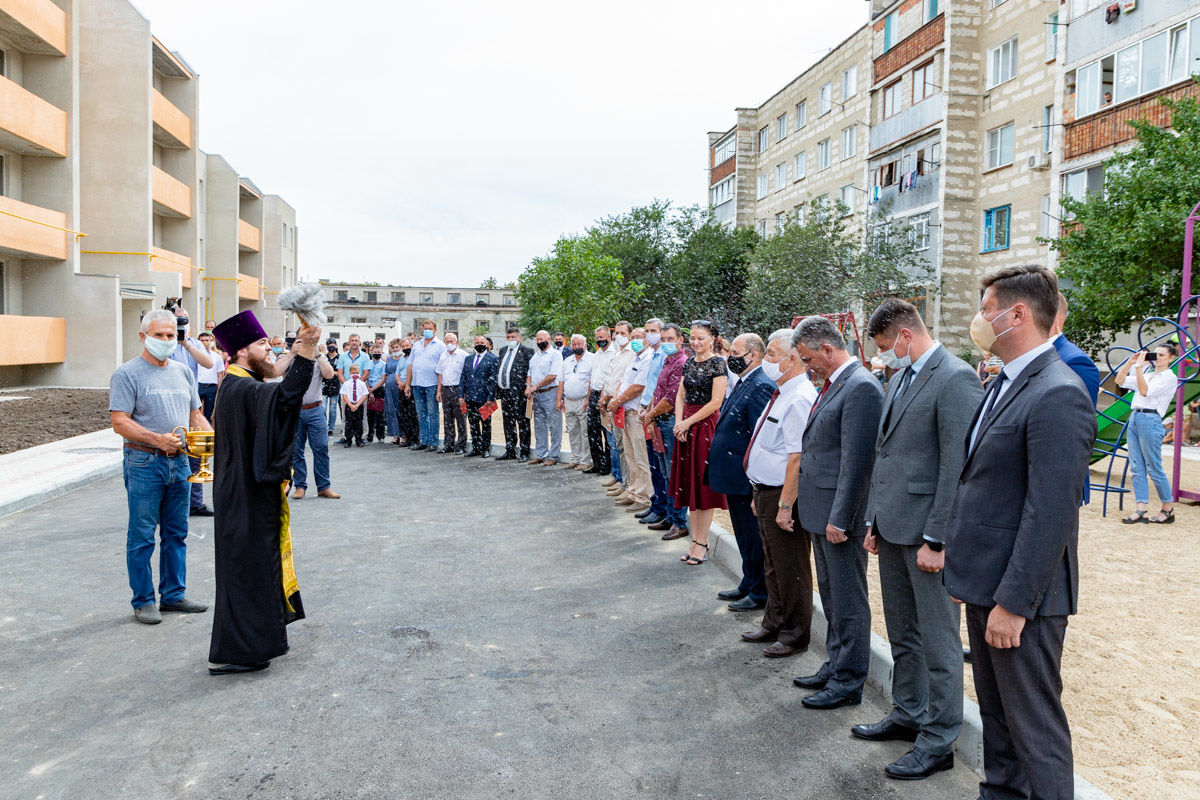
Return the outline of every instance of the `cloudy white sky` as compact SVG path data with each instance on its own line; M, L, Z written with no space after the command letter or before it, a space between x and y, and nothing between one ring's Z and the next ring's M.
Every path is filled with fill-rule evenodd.
M506 3L463 0L454 3L371 0L335 3L312 0L134 0L164 45L180 53L201 76L200 147L223 156L265 191L280 194L298 209L301 277L427 285L473 285L489 276L511 281L562 234L582 231L591 221L661 197L683 205L705 202L706 131L732 126L735 107L758 105L867 20L863 0L771 0L756 4L686 0L623 0L594 4L516 0Z

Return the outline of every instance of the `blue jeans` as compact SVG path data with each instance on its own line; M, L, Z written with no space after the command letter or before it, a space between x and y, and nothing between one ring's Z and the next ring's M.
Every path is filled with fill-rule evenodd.
M608 442L608 449L610 454L611 468L611 474L618 482L622 482L622 478L620 464L620 454L618 446L618 437L614 431L605 430L606 437Z
M328 416L328 422L327 433L332 433L336 428L336 424L338 415L338 411L340 396L324 397L325 408Z
M305 410L301 410L293 454L293 484L298 488L307 488L307 468L305 456L306 441L311 446L313 453L313 469L317 490L322 491L330 487L328 437L324 410L320 406Z
M437 447L439 438L439 423L438 406L436 400L436 386L412 386L413 399L416 405L421 444L430 447Z
M1165 474L1162 464L1162 442L1165 432L1162 422L1158 415L1134 411L1127 431L1129 459L1136 502L1146 504L1149 500L1148 478L1153 481L1160 500L1164 503L1171 503L1173 499L1172 487Z
M676 443L674 435L675 419L674 413L660 417L657 421L663 438L666 452L657 455L660 465L660 469L666 478L666 482L669 488L673 459L673 454ZM668 522L681 528L687 528L688 522L688 511L687 507L677 508L668 493L666 516Z
M132 605L135 609L156 603L151 561L155 545L155 529L159 528L159 594L162 603L174 603L184 598L186 571L185 564L190 485L186 479L192 472L186 456L171 457L125 448L123 458L123 473L128 506L127 551L127 569L132 596Z

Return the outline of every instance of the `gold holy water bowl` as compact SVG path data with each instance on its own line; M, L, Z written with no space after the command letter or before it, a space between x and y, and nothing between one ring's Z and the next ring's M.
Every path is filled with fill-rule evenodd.
M183 449L186 454L200 460L199 469L186 480L192 483L211 483L214 477L208 462L214 453L214 431L189 429L179 426L171 432L179 437L183 443ZM183 435L178 434L183 430Z

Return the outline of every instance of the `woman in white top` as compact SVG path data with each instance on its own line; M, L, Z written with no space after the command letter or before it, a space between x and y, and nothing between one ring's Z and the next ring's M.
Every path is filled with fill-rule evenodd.
M1117 381L1122 387L1133 390L1131 418L1127 427L1127 444L1136 504L1136 512L1122 520L1127 524L1146 522L1163 524L1174 522L1172 487L1163 470L1161 450L1165 431L1162 420L1176 391L1178 377L1170 370L1177 351L1172 344L1156 346L1154 355L1143 351L1128 359L1118 372ZM1161 511L1152 517L1147 517L1149 495L1148 478L1153 481L1162 506Z

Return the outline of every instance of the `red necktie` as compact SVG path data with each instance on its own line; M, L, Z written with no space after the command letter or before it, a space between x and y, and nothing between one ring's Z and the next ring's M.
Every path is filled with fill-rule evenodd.
M831 384L829 379L826 379L817 399L814 403L810 412L810 419L811 419L825 393Z
M357 379L352 381L352 403L357 402Z
M769 403L760 419L751 439L743 458L742 465L743 471L748 470L749 459L750 453L759 434L769 415L774 403L780 394L778 389L774 391Z

